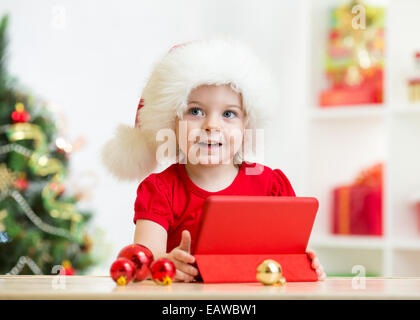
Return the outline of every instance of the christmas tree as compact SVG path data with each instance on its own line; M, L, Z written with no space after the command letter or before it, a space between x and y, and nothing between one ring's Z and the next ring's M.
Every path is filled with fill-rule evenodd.
M97 263L91 254L92 240L86 231L89 221L92 217L91 213L77 209L78 195L71 195L65 186L66 176L70 152L57 137L57 128L54 116L45 103L23 90L16 79L8 74L6 68L7 31L8 15L1 18L0 27L0 274L58 274L84 274L88 268Z

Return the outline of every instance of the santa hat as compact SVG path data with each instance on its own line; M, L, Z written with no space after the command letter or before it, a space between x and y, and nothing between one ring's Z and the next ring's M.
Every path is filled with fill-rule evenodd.
M124 125L119 126L114 137L103 146L102 153L103 161L105 165L117 178L125 180L142 180L155 170L158 166L156 155L158 144L156 140L156 134L160 129L169 128L175 130L175 121L177 116L181 117L187 106L187 100L191 90L201 85L230 85L233 90L242 94L242 104L247 120L246 129L263 128L266 121L272 117L272 113L278 105L278 93L272 73L262 63L249 47L237 40L219 37L210 39L194 41L172 47L170 51L164 55L157 61L143 90L137 110L134 128ZM242 159L247 161L247 155L242 153Z

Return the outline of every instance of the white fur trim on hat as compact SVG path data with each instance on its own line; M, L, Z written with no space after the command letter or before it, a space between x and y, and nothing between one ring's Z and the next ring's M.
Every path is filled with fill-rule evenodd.
M102 150L102 159L107 168L118 178L124 180L130 180L138 177L141 180L147 176L151 171L155 169L156 165L155 151L153 146L148 142L144 133L138 128L134 128L124 125L120 125L117 129L115 136L105 144Z
M115 137L103 147L103 160L108 169L117 177L123 179L135 179L142 180L156 168L157 164L155 155L156 145L156 134L160 129L169 128L175 130L175 121L177 116L181 117L187 106L187 100L191 90L201 85L219 85L230 84L233 90L242 93L242 103L247 119L247 128L263 128L266 121L272 117L272 113L278 106L278 89L275 85L273 74L268 70L248 47L236 40L225 38L213 38L213 39L193 41L176 47L163 56L155 65L142 93L143 106L137 113L137 128L132 128L120 126Z

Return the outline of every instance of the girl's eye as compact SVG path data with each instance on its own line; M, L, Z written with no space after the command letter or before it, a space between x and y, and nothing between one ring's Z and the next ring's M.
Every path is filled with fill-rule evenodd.
M227 112L226 110L223 114L224 117L228 118L232 118L236 116L236 113L232 111L228 110Z
M194 116L198 116L203 114L202 110L196 107L192 107L194 108L189 109L189 113L193 115Z

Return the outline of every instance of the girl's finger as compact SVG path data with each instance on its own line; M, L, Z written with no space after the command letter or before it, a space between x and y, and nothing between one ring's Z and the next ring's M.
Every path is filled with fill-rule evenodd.
M316 269L316 271L318 275L322 275L324 272L323 268L324 267L320 266Z
M198 269L191 265L179 260L175 259L173 261L177 270L181 270L180 271L193 277L195 277L197 274L198 276Z
M311 249L309 247L308 250L306 252L308 255L310 259L314 259L316 256L315 252Z
M320 266L319 260L317 257L313 259L312 262L312 268L316 269L317 268Z
M178 269L183 272L193 277L198 275L198 270L194 267L188 264L181 262L179 265Z
M327 278L326 277L325 271L319 278L319 280L323 281Z
M195 279L191 276L178 269L176 271L175 279L182 281L189 282L194 280Z
M316 269L318 270L322 269L323 271L323 266L319 263L319 259L318 261L316 261L317 266Z
M176 259L184 262L185 263L194 263L195 259L192 255L182 250L178 249L174 249L173 252L174 258L176 258Z
M189 253L190 252L191 244L191 236L188 230L183 230L182 233L182 238L179 247L180 249Z

